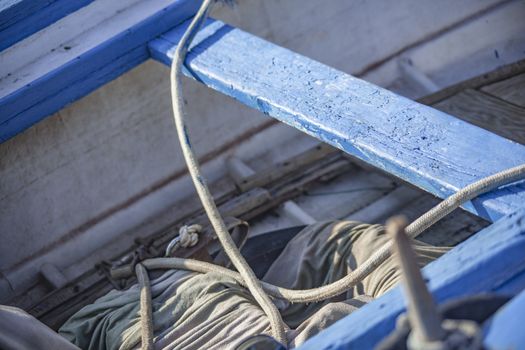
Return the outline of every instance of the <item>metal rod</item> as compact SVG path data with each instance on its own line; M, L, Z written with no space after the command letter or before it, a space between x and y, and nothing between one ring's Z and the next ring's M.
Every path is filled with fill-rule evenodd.
M405 232L405 228L407 225L405 218L398 216L388 220L386 227L388 233L393 239L393 252L397 259L402 273L402 279L403 287L407 301L408 316L413 332L420 340L430 342L442 340L445 336L445 332L441 326L442 319L437 310L432 297L426 286L424 279L418 266L415 254L412 248L411 243Z

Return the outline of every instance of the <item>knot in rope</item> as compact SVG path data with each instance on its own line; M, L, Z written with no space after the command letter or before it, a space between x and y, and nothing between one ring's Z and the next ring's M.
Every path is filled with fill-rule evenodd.
M195 224L191 225L185 225L183 226L179 229L180 245L185 248L192 247L196 245L198 243L199 239L199 234L202 230L202 226L198 224Z

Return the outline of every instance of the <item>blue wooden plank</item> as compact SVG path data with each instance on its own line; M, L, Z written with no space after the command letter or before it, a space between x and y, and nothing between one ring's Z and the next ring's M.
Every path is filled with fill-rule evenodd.
M18 22L26 16L31 15L55 0L5 0L0 2L0 30L3 30L8 27L14 23Z
M61 91L56 95L50 96L37 105L32 106L17 118L11 119L0 125L0 143L21 132L21 127L31 126L43 118L42 117L53 113L60 109L65 105L77 100L110 81L118 77L146 60L149 56L145 47L141 46L118 58L107 65L98 70L93 72L87 77L74 82L69 85L67 89Z
M478 233L423 269L423 273L429 281L429 287L437 301L441 302L454 298L482 292L498 291L505 282L511 280L525 268L525 209L522 209L501 219ZM405 305L399 286L374 301L341 320L305 343L300 349L304 350L313 349L356 349L360 350L371 349L385 336L391 332L394 328L396 316L405 311ZM525 288L525 284L521 284L521 289Z
M243 103L341 149L352 155L401 178L441 198L449 196L460 188L480 178L525 162L525 147L429 107L418 103L300 55L217 21L209 20L196 38L195 45L187 57L185 73L210 87L234 98ZM492 221L523 206L525 184L521 182L480 198L464 206L467 210ZM176 45L188 23L184 23L150 44L152 58L169 65Z
M95 0L11 0L9 1L4 1L0 9L0 51L5 49L55 22L73 12L89 4Z
M497 288L497 292L506 295L514 295L520 292L524 289L525 285L525 265L524 268L514 276L510 279L503 282Z
M514 298L495 314L485 335L484 340L484 344L487 349L496 350L521 349L525 348L525 332L523 332L523 323L525 320L525 291L524 291Z
M112 37L107 38L103 43L48 73L29 84L6 96L0 97L0 140L4 141L22 131L43 118L55 112L69 103L87 94L97 87L116 77L115 72L122 73L145 60L149 55L147 48L148 42L168 29L192 16L198 9L201 1L183 0L175 0L170 5L159 10L155 14ZM141 58L136 57L138 52L142 52ZM106 74L109 70L114 74Z

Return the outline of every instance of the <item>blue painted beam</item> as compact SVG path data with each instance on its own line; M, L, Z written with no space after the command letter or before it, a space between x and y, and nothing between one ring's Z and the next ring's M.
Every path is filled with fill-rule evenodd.
M95 0L5 0L0 3L0 51L5 49L55 22L73 12L89 4Z
M484 338L484 343L487 349L496 350L521 349L525 348L525 332L523 332L523 323L525 320L525 291L522 291L519 295L514 298L496 313L491 321Z
M525 163L525 147L429 107L425 106L266 41L217 21L209 20L198 35L186 62L186 74L210 87L308 134L343 150L347 153L403 179L441 198L447 197L462 187L480 178L510 167ZM521 207L525 201L525 186L523 182L482 197L464 206L467 210L492 221ZM151 56L169 66L175 47L189 23L185 23L150 43Z
M483 292L499 292L501 288L507 281L511 280L525 268L525 213L525 209L522 209L501 219L478 233L423 269L423 273L429 282L429 287L435 299L440 303L450 299ZM405 305L400 288L396 288L341 320L308 341L299 349L303 350L340 349L353 349L360 350L371 349L384 337L394 329L396 317L405 311ZM522 279L521 291L525 288L525 280Z
M0 97L0 142L8 139L49 115L59 110L66 105L78 99L104 84L115 78L149 58L149 53L147 47L148 42L170 28L191 17L198 9L201 1L187 0L174 0L170 5L159 10L153 15L129 28L126 28L116 35L108 38L100 45L79 56L73 58L68 62L8 95Z

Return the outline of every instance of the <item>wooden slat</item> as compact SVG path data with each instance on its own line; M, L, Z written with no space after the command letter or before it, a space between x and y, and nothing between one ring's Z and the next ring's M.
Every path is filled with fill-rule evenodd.
M17 72L0 81L0 91L5 92L0 98L0 141L4 141L47 116L113 79L146 60L149 56L147 45L149 41L173 26L192 16L198 8L200 2L189 0L164 0L150 3L137 2L124 12L120 11L114 20L110 18L102 25L91 30L83 36L74 40L80 47L71 48L71 54L54 51L47 56L34 60L35 69L24 67L25 71ZM59 66L51 66L60 60ZM49 62L50 68L41 61ZM111 29L111 34L108 34L107 26ZM22 85L20 81L28 81ZM26 71L30 72L29 77Z
M435 299L440 303L450 299L485 292L496 292L521 272L525 265L525 208L505 217L478 233L423 269L423 273L429 281L429 286ZM339 349L372 349L385 336L394 329L396 317L405 310L401 289L398 287L384 295L331 326L319 335L312 338L298 349L304 350Z
M498 97L504 100L525 108L525 72L524 74L520 74L508 79L490 85L484 86L481 90L485 92Z
M420 102L428 105L432 105L467 89L477 89L483 86L507 79L525 72L525 60L520 60L520 61L503 66L495 70L490 72L459 83L446 88L430 95L424 97L418 100Z
M298 129L442 198L448 196L464 186L482 177L525 162L525 147L429 107L420 104L275 45L235 28L210 20L197 36L196 43L188 57L186 74L211 87ZM494 220L521 207L525 198L525 194L521 193L522 183L483 197L465 205L466 209L489 220ZM175 47L187 25L186 23L150 43L151 56L169 66Z
M525 109L516 106L481 92L473 90L465 90L445 100L434 105L434 107L447 113L455 115L468 122L525 145Z
M6 0L0 7L0 51L20 41L82 7L87 5L95 0Z

